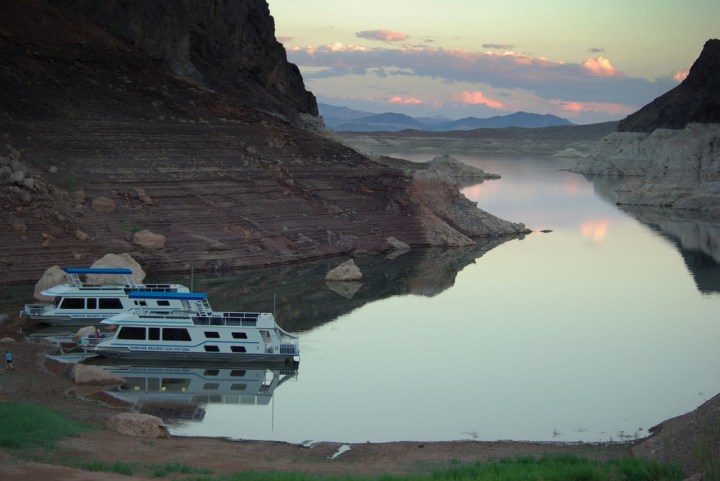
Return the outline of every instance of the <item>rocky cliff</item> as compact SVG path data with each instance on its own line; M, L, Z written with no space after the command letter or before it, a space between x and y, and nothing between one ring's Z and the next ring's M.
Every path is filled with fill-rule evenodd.
M596 144L590 157L580 161L574 170L585 174L623 176L624 180L616 186L617 202L621 204L659 206L696 211L712 218L720 218L720 40L709 40L684 81L677 87L620 122L617 132L608 135Z
M322 134L313 95L305 90L297 68L287 62L281 45L274 38L273 22L265 0L161 1L24 0L0 3L0 269L0 282L35 280L49 265L86 266L106 253L130 252L149 272L177 272L191 268L214 271L293 262L336 255L388 251L390 236L413 246L469 244L475 239L524 233L524 226L491 218L466 201L444 180L431 189L445 189L441 202L429 201L421 185L405 172L372 161Z

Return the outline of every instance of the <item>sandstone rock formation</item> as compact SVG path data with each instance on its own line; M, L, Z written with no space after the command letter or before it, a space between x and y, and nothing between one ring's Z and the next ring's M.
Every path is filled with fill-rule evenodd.
M677 87L623 120L618 127L620 131L607 136L599 142L591 156L578 162L575 171L586 174L624 176L624 180L615 187L619 204L659 206L696 211L711 218L720 218L720 39L707 41L700 56L691 68L688 77Z
M287 62L281 45L274 39L274 24L264 0L202 2L84 1L23 0L0 3L0 77L0 176L17 180L0 183L0 246L0 265L11 267L0 282L30 281L38 278L48 265L81 266L108 252L128 252L151 272L218 271L295 262L338 255L387 252L387 237L396 237L412 247L478 243L483 236L513 235L523 230L510 223L486 229L473 228L464 220L477 216L474 203L444 202L439 213L427 198L413 198L433 182L427 178L421 189L404 170L379 164L312 129L319 124L314 97L305 90L297 68ZM132 243L134 233L143 228L169 240L164 248L147 249Z
M160 234L155 234L149 230L145 229L135 233L132 242L137 245L144 248L149 250L153 250L162 249L165 245L166 237Z
M487 173L482 169L467 165L461 162L457 159L449 155L443 155L434 157L427 165L428 168L432 168L449 176L454 177L488 179L499 179L500 175L491 173Z
M34 298L40 301L46 302L50 302L55 298L47 296L44 296L40 293L44 290L57 285L62 284L67 282L67 276L60 266L55 265L46 269L41 278L37 282L34 289Z
M130 254L126 253L116 254L108 253L96 261L90 266L93 268L126 268L132 270L132 280L136 283L142 283L146 276L146 273L142 267ZM116 283L120 284L124 283L124 276L92 275L87 275L86 280L90 284L109 283Z
M161 419L155 416L137 413L121 413L113 416L108 420L107 427L115 432L129 436L147 438L169 438L170 436L167 427Z

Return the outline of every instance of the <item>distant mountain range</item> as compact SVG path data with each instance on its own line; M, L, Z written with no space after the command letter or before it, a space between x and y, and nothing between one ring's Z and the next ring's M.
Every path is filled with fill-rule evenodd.
M411 129L422 131L445 131L468 130L483 128L495 128L518 127L532 128L553 126L574 125L566 119L547 114L543 115L524 112L518 112L511 114L486 118L467 117L462 119L454 120L443 117L413 117L398 113L389 113L375 114L351 109L347 107L340 107L319 103L319 111L329 129L340 132L342 131L359 132L386 131L393 132Z

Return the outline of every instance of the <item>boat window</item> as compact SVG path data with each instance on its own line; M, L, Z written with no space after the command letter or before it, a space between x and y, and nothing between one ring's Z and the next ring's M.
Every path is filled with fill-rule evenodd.
M88 298L87 301L87 309L97 309L97 299L95 298Z
M119 298L99 298L99 309L122 309L123 307L121 302Z
M160 328L154 327L150 327L152 328L148 328L148 339L151 340L160 340Z
M64 298L60 306L61 309L85 309L85 298Z
M150 391L159 391L160 389L160 379L156 378L152 377L154 378L148 378L147 381L147 390Z
M191 339L187 329L181 328L163 328L162 335L163 341L191 341Z
M231 346L231 351L234 352L238 352L242 353L246 352L246 350L244 346Z
M218 346L210 345L205 345L204 348L206 352L219 352L219 348Z
M146 307L147 306L147 302L143 300L137 301L138 300L134 301L135 305L138 306Z
M55 297L53 301L53 305L56 307L58 307L62 298L63 297Z
M162 380L162 386L160 390L170 392L186 392L190 384L191 380L187 379L180 378L180 379L167 378Z
M205 383L203 387L206 390L216 390L219 388L219 384L217 383Z
M122 326L120 330L117 335L117 339L140 340L145 340L146 336L144 327L138 327Z
M204 371L204 375L209 376L218 376L219 374L219 369L209 369Z
M238 370L231 370L230 375L232 377L244 377L246 374L246 370L242 370L236 369Z
M144 391L146 387L145 384L145 378L136 378L134 379L128 379L127 382L120 387L120 391Z
M247 339L247 334L244 332L232 332L232 337L235 339Z
M243 391L245 390L247 386L246 384L241 384L237 383L231 385L231 390L234 391Z
M218 332L209 331L205 331L204 333L206 338L211 338L216 339L220 337Z
M159 306L165 307L170 306L170 302L167 300L158 300L157 303L158 307Z

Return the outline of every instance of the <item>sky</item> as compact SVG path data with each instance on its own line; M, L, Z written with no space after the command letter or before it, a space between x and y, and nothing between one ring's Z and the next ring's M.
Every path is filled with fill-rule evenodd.
M418 117L442 116L453 120L470 116L484 118L521 111L561 116L579 125L621 119L676 86L683 78L709 38L720 38L720 0L389 0L267 0L275 21L277 38L285 47L289 60L299 66L307 89L315 94L319 102L373 113L396 112Z

